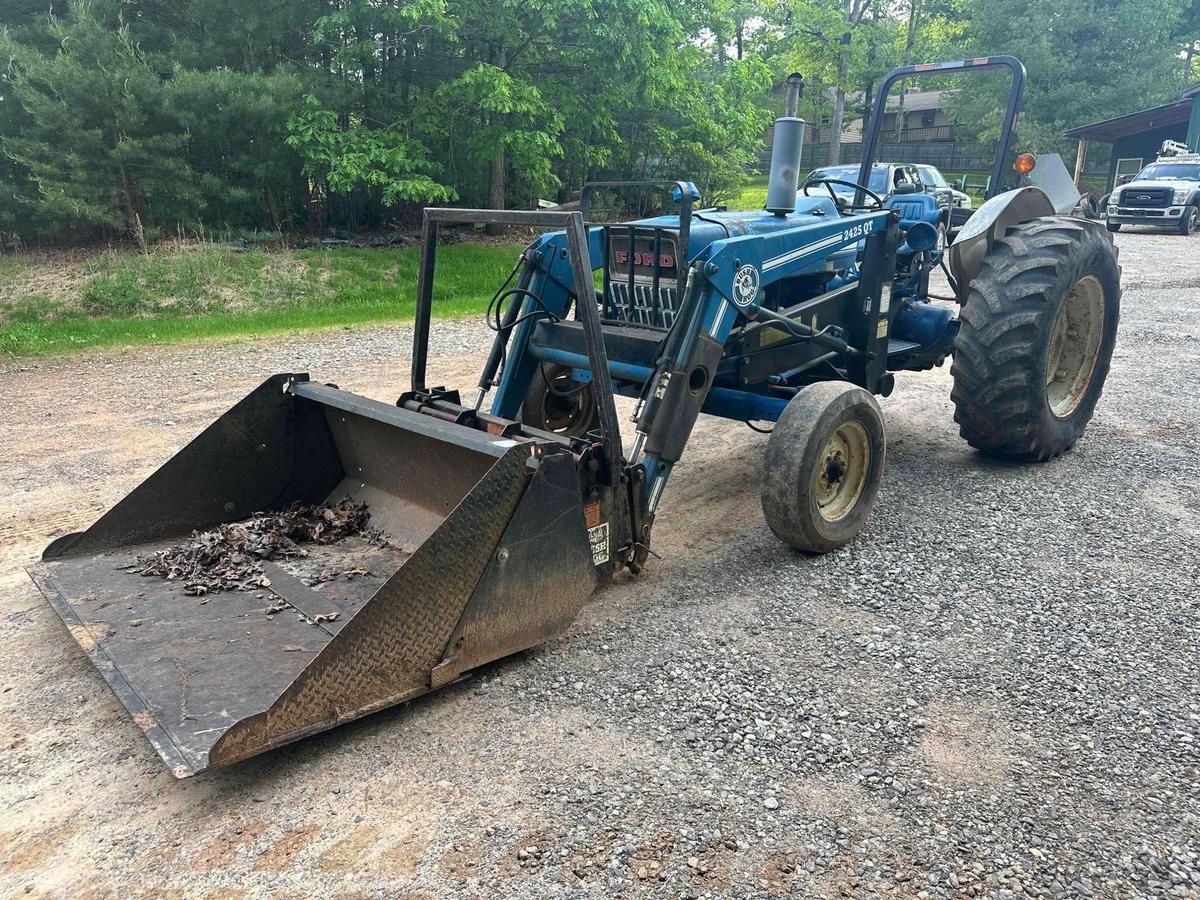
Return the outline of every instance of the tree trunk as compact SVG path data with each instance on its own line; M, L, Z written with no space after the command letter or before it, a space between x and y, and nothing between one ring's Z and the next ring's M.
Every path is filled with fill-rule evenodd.
M505 208L506 190L506 154L504 149L500 148L492 161L488 204L489 208L500 210ZM489 225L486 230L491 235L499 234L502 230L499 226Z
M376 72L376 61L373 52L363 58L363 89L365 95L374 87L374 83ZM361 29L356 26L355 30L356 40L364 45L370 36L365 34Z
M504 149L500 148L492 161L491 176L489 190L489 209L504 209L506 196L506 155Z
M875 83L872 77L866 83L863 96L863 102L861 111L862 119L862 139L865 143L866 134L872 125L872 115L874 104L874 97Z
M320 52L322 67L322 71L328 74L332 74L332 52L330 48L328 37L321 44ZM321 5L324 7L322 15L326 15L332 11L330 6L327 0Z
M912 61L912 53L915 43L915 39L918 16L918 0L911 0L910 13L908 22L903 64L908 66ZM898 144L903 139L903 135L906 129L906 113L905 104L907 89L906 82L901 81L899 96L899 106L896 118L896 140Z
M271 185L267 184L264 189L264 200L273 230L280 231L281 222L276 199Z
M835 101L833 115L829 165L840 164L842 128L844 124L847 82L849 78L850 58L850 49L852 41L852 29L858 25L866 11L871 8L872 0L843 0L842 4L845 30L839 40L839 45L836 58L837 80L835 87Z
M488 196L488 206L492 209L503 210L506 205L506 182L507 166L505 147L499 146L492 160ZM503 70L506 66L506 54L502 48L492 54L493 64ZM499 234L502 229L498 226L487 226L487 234ZM502 117L497 113L497 118Z
M830 142L829 165L836 165L840 163L841 143L846 101L846 94L845 83L848 76L849 63L848 50L844 49L839 53L837 62L838 82L835 89L834 106L831 128L832 132ZM850 36L848 32L841 40L844 47L848 47Z
M132 180L123 164L118 163L118 173L120 185L121 203L125 213L128 233L141 232L141 221L135 204L135 188ZM113 138L114 151L119 151L120 139L119 135Z
M414 47L406 40L403 50L403 59L401 71L401 86L400 93L403 110L407 113L411 112L412 105L411 98L412 81L416 52Z

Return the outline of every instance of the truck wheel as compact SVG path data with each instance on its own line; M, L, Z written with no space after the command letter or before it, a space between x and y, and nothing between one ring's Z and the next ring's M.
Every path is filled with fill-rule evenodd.
M874 397L862 388L842 382L820 382L803 389L790 400L769 438L765 455L761 497L765 520L776 536L798 550L822 554L847 544L860 532L877 494L885 458L885 434L881 411Z
M1194 206L1189 206L1185 210L1181 221L1179 225L1179 233L1185 236L1194 234L1196 230L1198 218L1200 215L1200 209Z
M1093 413L1109 369L1119 319L1120 271L1111 238L1080 218L1049 216L1014 227L991 248L970 288L954 350L952 396L961 435L972 446L993 456L1041 462L1062 454L1077 441Z
M543 363L533 375L523 401L520 416L522 423L531 427L572 437L582 437L595 427L597 416L597 407L592 383L579 383L573 378L569 366Z
M1112 233L1116 233L1120 231L1122 227L1120 223L1107 223L1107 230Z

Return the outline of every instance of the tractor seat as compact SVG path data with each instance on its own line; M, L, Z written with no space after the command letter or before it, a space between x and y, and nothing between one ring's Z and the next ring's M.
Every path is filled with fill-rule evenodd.
M936 202L931 195L923 193L892 194L884 203L884 208L898 210L901 217L900 226L905 231L918 222L925 222L936 226L941 215Z

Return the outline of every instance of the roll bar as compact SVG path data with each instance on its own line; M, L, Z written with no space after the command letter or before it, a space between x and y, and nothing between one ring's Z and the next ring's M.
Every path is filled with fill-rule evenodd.
M864 140L858 184L868 185L882 127L888 94L896 82L903 78L932 74L943 74L960 70L976 70L998 67L1008 68L1012 74L1012 83L987 196L988 199L1000 192L1005 164L1011 149L1026 78L1025 68L1019 60L1009 54L948 62L920 64L896 68L886 75L876 96L867 133ZM862 197L856 195L855 204L862 203Z

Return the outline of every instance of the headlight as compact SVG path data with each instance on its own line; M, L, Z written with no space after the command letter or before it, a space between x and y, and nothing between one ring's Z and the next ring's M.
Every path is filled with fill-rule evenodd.
M1186 203L1190 192L1186 189L1178 189L1174 191L1174 198L1173 202L1178 205Z
M1110 195L1109 201L1110 205L1119 206L1121 201L1119 192L1115 191Z

